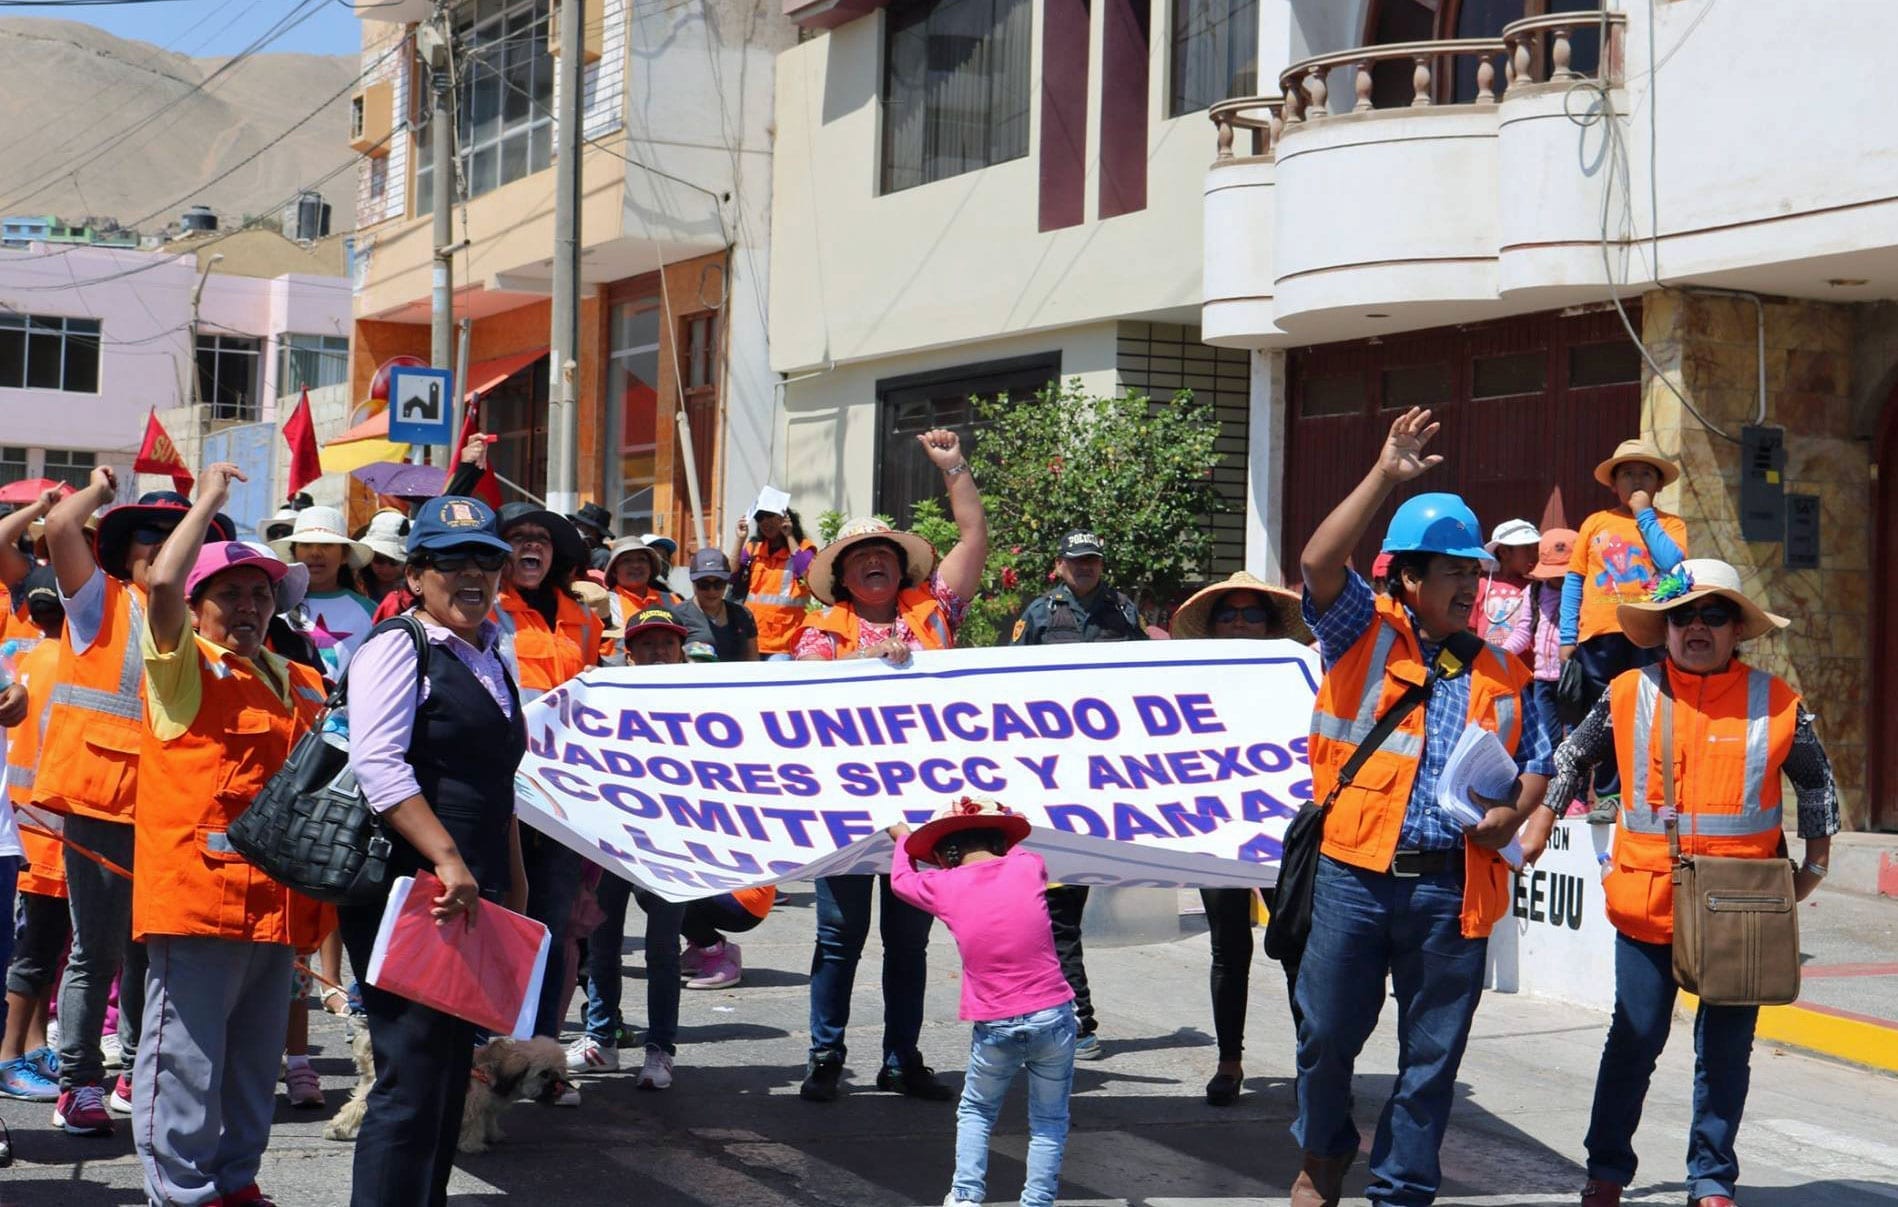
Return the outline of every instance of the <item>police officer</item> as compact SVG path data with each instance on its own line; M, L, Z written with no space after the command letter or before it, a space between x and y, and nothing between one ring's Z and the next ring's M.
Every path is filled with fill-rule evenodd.
M1057 585L1028 604L1013 628L1011 646L1146 640L1134 601L1104 582L1104 544L1095 533L1078 529L1064 536L1056 563ZM1078 1035L1075 1053L1076 1059L1097 1059L1103 1056L1084 966L1081 924L1089 892L1086 886L1054 885L1046 893L1058 959L1073 992Z
M1100 538L1092 532L1077 529L1064 536L1056 564L1057 585L1027 605L1014 627L1010 644L1019 646L1081 642L1136 640L1147 638L1133 600L1104 583L1104 547Z

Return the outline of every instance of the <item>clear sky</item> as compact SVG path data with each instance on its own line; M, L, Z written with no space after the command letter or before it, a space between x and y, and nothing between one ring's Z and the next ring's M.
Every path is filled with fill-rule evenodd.
M139 40L190 56L223 56L239 52L278 21L306 6L297 0L170 0L112 5L29 5L0 8L0 18L16 16L46 16L89 23L124 38ZM326 54L349 54L360 50L360 19L340 0L321 0L320 8L263 50Z

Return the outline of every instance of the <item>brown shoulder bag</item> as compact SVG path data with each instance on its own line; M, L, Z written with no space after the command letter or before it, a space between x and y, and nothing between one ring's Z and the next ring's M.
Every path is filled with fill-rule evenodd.
M1785 858L1741 858L1682 854L1675 798L1673 699L1664 688L1659 697L1656 719L1663 736L1664 801L1672 814L1665 825L1673 871L1673 972L1678 985L1710 1005L1754 1006L1787 1004L1797 999L1800 988L1800 955L1793 863Z

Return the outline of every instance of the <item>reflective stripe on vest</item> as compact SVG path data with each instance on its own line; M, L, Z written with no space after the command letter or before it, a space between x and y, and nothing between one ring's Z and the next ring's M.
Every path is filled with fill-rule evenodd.
M1711 814L1688 810L1682 811L1683 829L1689 835L1716 837L1743 837L1782 828L1783 806L1762 807L1770 755L1771 695L1772 675L1748 667L1744 781L1740 812ZM1637 689L1633 746L1636 755L1632 778L1633 792L1624 800L1621 817L1629 832L1664 836L1665 828L1658 810L1651 808L1648 783L1656 706L1666 672L1664 663L1643 668Z
M121 666L118 690L110 692L63 682L55 685L48 699L48 711L58 704L138 722L143 720L143 704L138 694L144 672L140 643L136 635L141 632L144 624L143 610L135 593L127 590L130 618Z
M1379 623L1355 716L1347 718L1315 710L1312 719L1312 731L1316 736L1356 746L1362 743L1376 725L1377 711L1389 656L1397 641L1397 631L1389 624ZM1409 759L1421 758L1424 750L1424 736L1399 730L1391 733L1380 748ZM1499 705L1499 722L1503 719Z

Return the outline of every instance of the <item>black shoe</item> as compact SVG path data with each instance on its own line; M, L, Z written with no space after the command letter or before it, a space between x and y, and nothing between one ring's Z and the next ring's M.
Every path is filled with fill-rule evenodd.
M800 1087L799 1094L803 1100L815 1102L832 1102L838 1097L840 1080L843 1069L843 1057L835 1052L822 1052L811 1055L807 1067L807 1073Z
M1221 1107L1233 1105L1240 1096L1242 1087L1240 1078L1227 1073L1218 1073L1206 1084L1205 1097L1207 1104Z
M877 1073L876 1088L930 1101L946 1101L955 1096L952 1089L937 1079L932 1069L923 1064L919 1058L913 1058L898 1068L885 1064Z

